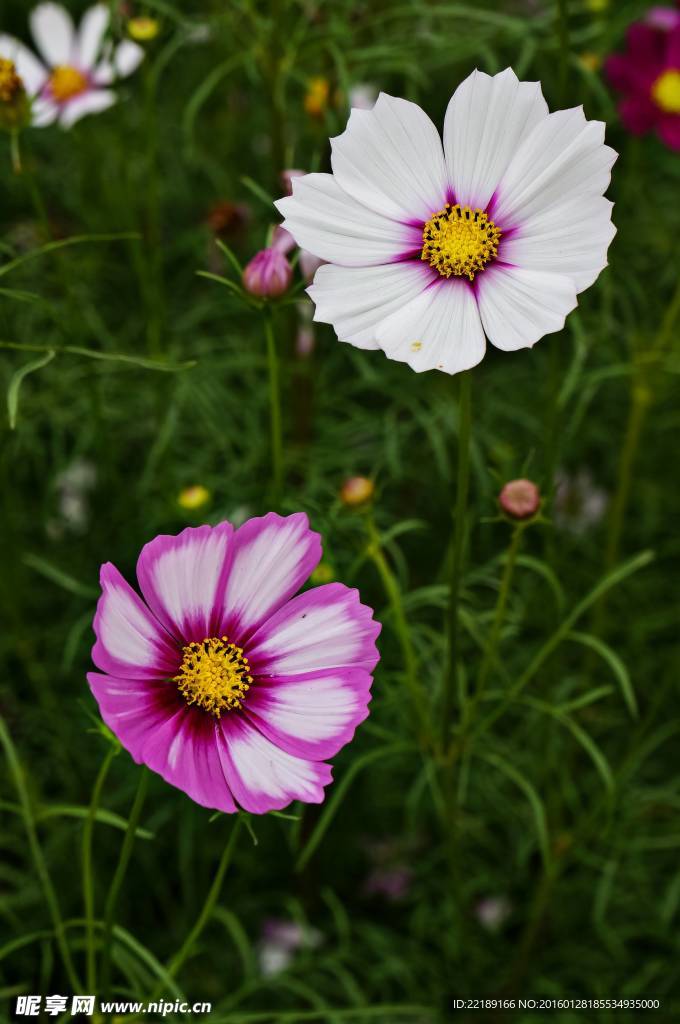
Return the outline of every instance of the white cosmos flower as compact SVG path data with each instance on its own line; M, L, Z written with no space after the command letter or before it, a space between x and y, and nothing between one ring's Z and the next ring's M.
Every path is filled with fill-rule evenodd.
M116 94L109 86L118 78L132 74L144 56L144 50L132 41L123 41L107 53L102 53L102 47L109 23L109 7L102 3L89 8L76 29L68 11L60 5L49 2L38 5L30 15L30 27L41 61L20 41L8 35L0 35L0 56L13 60L32 101L32 125L45 126L57 121L66 129L87 114L105 110L115 102Z
M389 358L407 362L416 372L436 368L452 374L475 366L485 354L485 337L505 352L531 346L544 335L561 329L580 292L592 283L606 264L606 251L616 230L611 223L612 204L603 197L616 153L604 144L604 123L586 120L581 107L549 113L539 83L520 82L510 68L493 77L476 70L457 88L445 116L443 146L436 128L417 104L381 93L373 110L353 110L344 133L332 140L332 174L315 173L294 179L292 195L276 202L297 245L325 260L308 291L316 306L315 320L333 324L339 339L365 349L382 349Z

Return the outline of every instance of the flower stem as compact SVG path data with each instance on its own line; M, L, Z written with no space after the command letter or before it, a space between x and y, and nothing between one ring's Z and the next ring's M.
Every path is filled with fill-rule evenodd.
M228 841L223 850L216 873L202 909L193 927L182 945L170 962L167 969L167 976L174 978L189 956L195 943L200 936L209 920L219 897L223 880L231 859L236 840L242 821L241 816L237 816Z
M20 143L20 135L17 130L13 130L10 134L10 149L12 166L14 173L18 175L22 173L22 165Z
M510 543L506 556L492 627L478 676L474 699L475 706L482 698L489 673L496 659L496 655L501 632L504 621L508 598L523 534L526 524L518 521L514 526Z
M463 563L464 546L467 518L466 514L469 488L471 421L471 371L459 374L459 414L457 456L456 495L453 542L452 549L447 627L447 652L442 709L442 725L444 746L449 733L458 658L459 614L459 600Z
M102 790L112 759L118 753L117 748L110 747L103 761L95 781L88 813L83 830L82 841L82 876L84 909L86 926L86 979L88 991L96 992L96 970L94 928L94 884L92 868L92 838Z
M407 683L411 696L423 739L429 735L429 718L419 678L418 661L412 641L409 627L404 608L399 584L386 559L372 513L368 511L365 517L368 538L369 542L367 552L378 572L391 608L395 629L401 649Z
M130 858L137 828L147 790L149 774L147 768L142 765L138 786L129 817L117 865L105 904L104 916L103 953L101 976L101 992L105 995L109 995L109 990L111 971L113 921L118 897L125 875Z
M52 920L56 941L69 982L74 992L83 991L77 975L66 938L65 928L56 896L37 836L34 818L23 769L3 719L0 716L0 744L4 748L10 771L18 796L30 851L38 878L42 887Z
M281 498L283 479L282 437L278 355L273 330L272 315L270 311L265 310L264 321L269 377L269 396L270 404L272 479L271 484L271 500L273 508L278 508Z

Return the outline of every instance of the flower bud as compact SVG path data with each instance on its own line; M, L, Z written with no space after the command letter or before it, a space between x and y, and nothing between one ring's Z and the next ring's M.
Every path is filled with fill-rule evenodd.
M330 86L328 80L320 75L312 78L309 82L306 94L304 98L304 109L311 117L321 117L324 113L328 105L330 93Z
M292 268L284 254L271 247L256 254L243 271L243 286L250 294L265 298L274 298L283 294L290 286L293 273Z
M180 493L177 500L181 508L190 511L194 511L201 508L209 502L211 495L209 490L204 485L193 485L183 489Z
M127 24L127 30L130 37L137 42L148 42L156 38L160 30L160 24L158 20L154 18L146 16L138 16L130 19Z
M304 176L307 172L300 169L288 169L281 172L280 178L286 195L292 195L293 191L293 180L298 177Z
M18 75L14 62L8 59L0 57L0 128L14 133L28 124L30 120L30 105L22 78Z
M541 501L540 493L536 484L526 479L518 479L506 483L502 489L498 499L501 510L511 519L518 521L525 520L535 516L540 507Z
M366 504L373 498L374 492L374 482L368 478L361 476L356 476L347 479L342 486L340 493L341 500L346 506L355 507Z

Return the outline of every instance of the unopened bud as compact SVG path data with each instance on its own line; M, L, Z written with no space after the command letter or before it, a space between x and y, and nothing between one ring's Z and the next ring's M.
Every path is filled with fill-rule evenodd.
M540 507L541 499L539 490L536 484L526 479L518 479L509 482L502 488L498 500L502 511L511 519L520 521L528 519L536 515Z
M250 294L265 298L274 298L283 294L290 286L293 273L292 268L284 254L271 247L256 254L243 271L243 286Z
M160 30L160 24L158 20L154 18L146 16L138 16L130 19L127 24L127 30L130 37L137 42L148 42L156 38Z
M355 507L368 503L373 497L375 488L372 480L362 476L355 476L347 479L342 486L340 493L341 500L346 506Z
M197 510L201 508L209 502L211 495L209 490L204 485L195 485L184 488L178 496L178 503L183 509L191 511Z

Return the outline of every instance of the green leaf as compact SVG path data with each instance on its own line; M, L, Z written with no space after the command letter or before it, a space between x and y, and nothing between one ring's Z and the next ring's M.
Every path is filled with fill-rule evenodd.
M22 559L23 563L65 590L78 596L90 599L96 599L99 595L98 589L82 583L41 557L28 552Z
M550 851L546 815L543 803L531 782L513 765L498 755L488 752L482 754L475 752L476 756L495 767L515 783L520 790L524 793L532 809L538 843L545 868L548 869L550 864Z
M88 243L98 243L112 241L137 240L142 236L135 232L126 232L122 233L82 235L56 241L51 241L40 247L22 255L0 266L0 278L16 268L41 256L70 246Z
M571 631L566 638L588 647L598 653L611 669L619 684L623 698L627 706L632 718L637 718L639 714L637 700L628 671L622 660L611 647L594 635L590 634Z
M16 426L20 390L25 377L49 364L54 358L56 354L53 349L49 349L45 354L31 361L16 371L11 377L7 392L7 403L8 417L10 429L14 430Z

